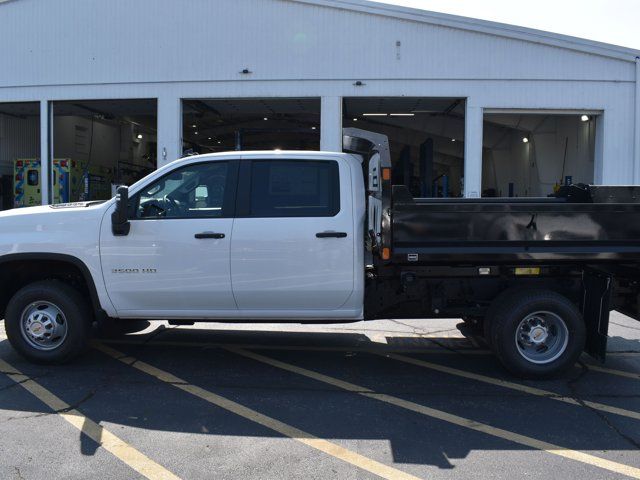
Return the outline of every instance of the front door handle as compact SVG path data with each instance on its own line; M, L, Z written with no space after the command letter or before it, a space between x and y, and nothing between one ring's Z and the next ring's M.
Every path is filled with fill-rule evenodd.
M319 238L346 238L348 233L344 232L334 232L328 231L326 232L322 232L316 233L316 237Z
M201 232L203 233L199 233L195 234L195 238L198 239L221 239L225 238L225 234L221 233L207 232Z

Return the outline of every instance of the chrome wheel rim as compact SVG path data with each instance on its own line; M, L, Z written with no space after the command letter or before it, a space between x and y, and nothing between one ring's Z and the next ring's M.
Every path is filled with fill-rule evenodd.
M68 332L68 328L66 318L60 308L54 304L46 301L32 302L24 309L21 317L20 326L22 336L30 346L40 351L50 351L55 349L65 342Z
M568 345L569 335L568 329L563 319L558 315L552 312L542 311L529 314L521 321L516 330L515 339L516 344L519 354L528 361L535 364L548 364L558 359L565 351Z

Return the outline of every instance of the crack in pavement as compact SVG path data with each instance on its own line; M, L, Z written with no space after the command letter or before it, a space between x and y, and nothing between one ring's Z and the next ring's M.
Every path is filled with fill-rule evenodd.
M589 410L602 420L605 425L621 438L635 448L640 450L640 443L620 430L617 426L612 423L609 418L602 412L593 408L583 402L585 401L578 396L577 389L577 383L583 379L589 372L588 366L580 360L576 363L581 367L580 373L573 379L569 379L566 383L572 394L572 398L583 407Z
M9 417L4 423L15 421L31 419L66 413L73 410L78 409L81 405L85 403L93 397L98 389L94 389L96 390L92 390L74 404L62 409L47 412L43 412L31 415L18 417ZM29 378L20 383L27 382L27 381L34 380L33 378ZM15 383L18 385L19 383Z

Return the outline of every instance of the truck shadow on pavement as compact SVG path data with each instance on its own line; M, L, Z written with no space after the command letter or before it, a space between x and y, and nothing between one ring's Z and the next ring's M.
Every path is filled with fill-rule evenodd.
M458 425L439 416L422 414L361 394L373 392L487 425L570 449L588 452L617 461L617 452L626 451L626 461L640 466L640 419L595 410L584 403L592 400L631 412L640 412L640 380L590 370L587 358L561 378L543 382L521 381L508 375L489 352L472 338L393 336L377 342L362 333L319 333L168 328L157 329L143 334L99 340L101 344L173 375L186 382L302 430L377 459L384 459L386 449L394 464L432 465L442 469L453 469L472 452L494 450L514 452L504 459L503 469L518 468L522 453L532 447ZM279 433L203 400L94 349L69 366L38 366L23 361L3 340L0 344L0 357L78 410L132 444L160 450L169 455L189 455L190 448L209 453L258 448L265 439L282 438ZM29 417L54 413L5 376L0 374L0 405L4 422L14 421L17 429ZM389 356L393 352L431 364L494 379L542 389L552 395L536 395L398 360ZM352 391L240 354L236 349L357 386ZM637 374L640 370L640 355L610 359L613 366ZM190 434L183 443L163 445L162 431ZM80 449L85 456L94 454L99 444L80 434ZM613 344L628 351L640 352L639 341L614 340ZM566 460L549 455L549 468ZM575 405L558 401L556 397L575 399Z

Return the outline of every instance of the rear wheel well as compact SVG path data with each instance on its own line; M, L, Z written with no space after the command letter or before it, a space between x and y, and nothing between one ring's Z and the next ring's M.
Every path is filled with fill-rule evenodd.
M43 258L39 259L17 259L4 262L0 264L0 318L4 318L6 308L9 301L18 290L34 282L46 280L57 280L70 286L79 292L90 304L96 312L100 309L95 288L88 272L82 271L87 267L81 266L72 260L53 258Z

